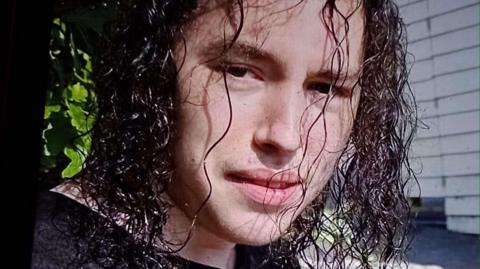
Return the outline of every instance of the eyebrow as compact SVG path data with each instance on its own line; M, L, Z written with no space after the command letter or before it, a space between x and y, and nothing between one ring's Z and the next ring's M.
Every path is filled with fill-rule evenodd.
M285 62L277 56L259 47L255 44L248 43L243 41L237 41L231 45L225 40L215 40L209 44L201 50L202 55L215 59L226 57L239 57L246 58L250 60L265 60L273 62L281 63Z
M334 80L342 85L353 86L353 85L358 79L361 71L359 70L355 72L347 72L343 71L343 70L337 73L333 73L332 71L328 70L321 70L321 71L310 73L309 72L308 77L317 77L326 78L330 79L329 83L333 83L333 79Z
M201 54L208 58L208 62L224 58L245 58L249 60L261 60L267 62L275 63L279 71L283 71L286 64L284 60L279 56L265 50L255 44L237 40L234 44L229 45L229 41L221 39L223 40L216 40L207 45L201 50ZM326 78L331 80L335 79L339 82L346 83L344 84L355 82L360 74L360 70L352 72L347 72L344 70L334 74L330 69L326 70L321 70L307 73L307 77L311 77Z

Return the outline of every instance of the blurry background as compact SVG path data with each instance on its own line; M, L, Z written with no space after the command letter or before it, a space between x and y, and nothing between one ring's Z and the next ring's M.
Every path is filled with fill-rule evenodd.
M423 200L427 201L431 198L438 198L445 203L443 211L446 217L447 229L455 231L480 234L479 144L480 140L479 131L479 75L480 43L479 0L436 0L400 1L401 11L408 26L409 52L413 54L415 60L410 77L410 83L417 100L419 116L428 127L420 127L413 149L413 156L419 158L422 165L419 177ZM420 162L413 159L414 168L419 169Z
M417 235L411 255L413 261L420 264L437 265L433 268L479 268L480 200L479 158L480 126L479 112L480 106L479 86L480 68L480 28L479 24L480 0L396 0L407 27L409 51L413 56L413 66L410 76L410 83L417 100L419 117L425 125L420 127L412 148L412 165L418 176L421 192L421 199L414 199L418 215L417 222ZM412 197L419 196L414 191Z

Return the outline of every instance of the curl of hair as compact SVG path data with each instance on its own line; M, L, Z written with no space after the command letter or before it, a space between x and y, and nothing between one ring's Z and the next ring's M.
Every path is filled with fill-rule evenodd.
M167 147L174 136L175 116L175 94L177 73L172 52L181 33L181 27L193 19L192 15L196 7L195 1L165 1L149 0L147 1L131 1L116 24L112 25L113 34L105 53L95 65L96 92L98 97L98 114L92 135L92 149L85 163L85 167L75 180L87 200L108 220L107 229L103 229L104 223L96 223L92 217L87 217L90 228L85 226L84 230L102 230L105 234L97 233L97 237L114 238L109 231L120 222L136 237L138 246L127 249L134 249L139 247L142 251L106 251L110 249L125 249L125 243L120 240L103 241L96 239L88 244L92 244L90 256L97 260L118 260L116 266L123 263L129 268L151 268L151 264L169 264L173 262L168 251L158 253L158 245L166 245L161 236L170 204L161 198L161 194L165 191L172 179L173 167L170 152ZM137 257L149 257L142 260L150 260L149 267L138 261ZM98 258L107 255L108 259Z
M89 242L95 246L89 248L96 260L121 261L126 267L141 268L176 264L169 250L159 250L158 245L167 246L161 236L168 210L172 205L161 199L161 194L169 187L174 169L168 145L175 137L175 94L177 82L177 71L172 51L182 37L182 28L195 19L197 5L196 1L178 0L146 0L132 2L113 29L113 34L107 51L95 67L99 113L93 132L92 153L88 156L85 168L75 180L85 195L109 222L106 226L113 227L121 221L130 233L136 236L137 251L110 251L114 249L125 249L124 242L113 241ZM415 107L413 98L408 90L406 60L406 44L404 27L396 6L391 0L364 0L359 3L365 13L364 50L364 62L359 84L361 88L360 101L351 136L341 158L336 172L329 182L324 195L316 200L296 219L287 233L269 246L269 253L258 258L259 265L268 261L291 268L296 267L299 258L312 269L320 265L326 268L345 268L357 262L357 268L372 268L372 254L381 268L388 264L404 262L405 249L409 243L407 232L410 226L409 214L410 210L406 197L407 183L414 176L408 165L408 150L416 125ZM328 0L322 14L339 13L333 0ZM101 225L95 222L94 217L89 217L87 231ZM328 215L324 209L328 200L334 212ZM107 239L111 229L102 229ZM325 234L330 235L331 240L321 240ZM137 259L139 253L146 259L142 262ZM242 1L234 2L243 9ZM335 29L327 27L335 37ZM338 60L345 54L340 50ZM314 254L306 255L312 249ZM348 32L348 22L344 25Z
M341 157L336 173L329 182L324 199L319 199L294 222L292 239L280 243L285 257L292 253L305 253L308 247L314 249L313 254L300 256L310 268L316 268L320 264L325 268L388 268L407 262L405 255L411 240L409 233L411 229L410 206L406 196L412 185L408 182L417 180L409 165L408 154L410 145L416 130L417 122L415 101L408 84L408 71L406 61L406 46L405 27L398 13L398 8L392 1L384 0L362 1L365 21L364 43L364 59L361 76L358 82L361 89L359 105L349 142ZM326 8L331 12L337 12L334 1L327 1ZM330 205L332 211L325 211L325 197ZM345 53L340 52L337 60ZM326 237L330 240L319 240ZM348 31L348 21L345 26Z

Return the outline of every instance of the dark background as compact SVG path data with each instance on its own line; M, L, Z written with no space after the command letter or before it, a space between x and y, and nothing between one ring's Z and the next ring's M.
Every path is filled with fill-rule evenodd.
M14 268L30 268L30 258L34 213L34 203L40 156L44 101L47 84L48 64L48 46L52 15L52 1L43 1L8 0L0 2L1 33L0 62L0 145L1 161L0 174L3 210L1 216L3 227L3 235L1 239L3 254L2 264Z

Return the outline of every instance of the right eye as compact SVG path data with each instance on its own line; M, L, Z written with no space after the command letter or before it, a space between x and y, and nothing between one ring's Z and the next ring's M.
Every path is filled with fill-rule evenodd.
M239 64L226 63L222 63L221 65L214 68L215 69L219 72L222 72L228 76L232 77L233 79L240 80L263 80L261 76L260 76L251 68L245 65Z

